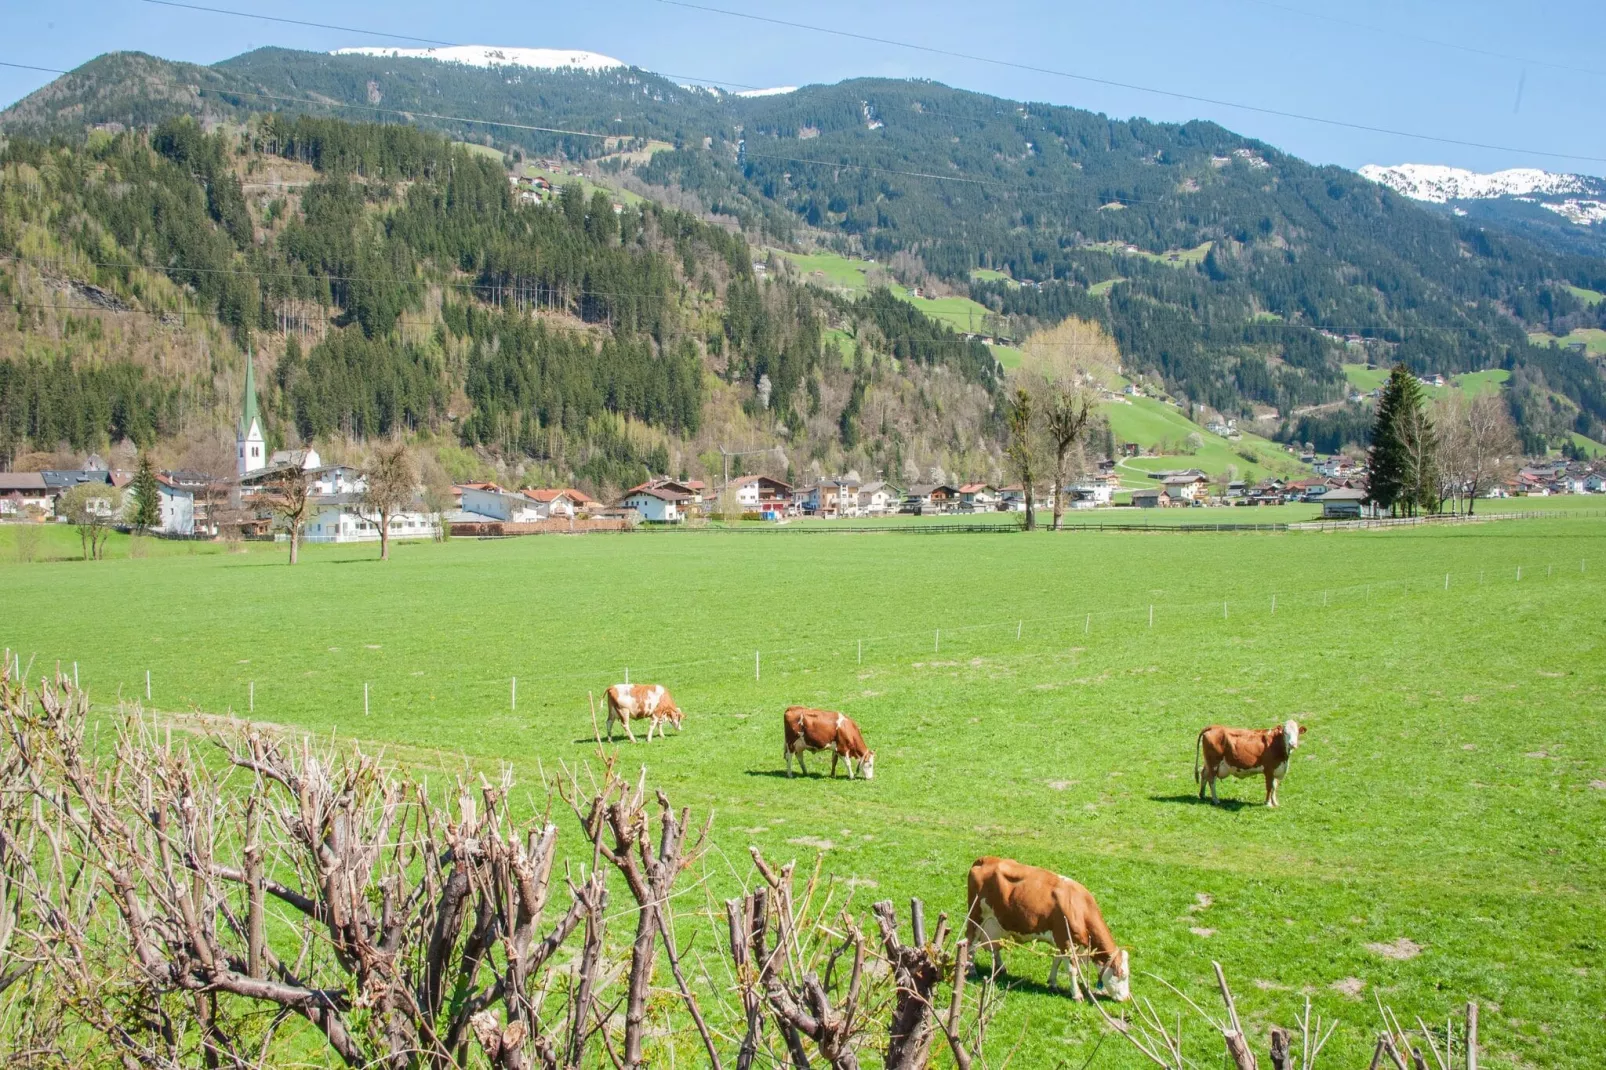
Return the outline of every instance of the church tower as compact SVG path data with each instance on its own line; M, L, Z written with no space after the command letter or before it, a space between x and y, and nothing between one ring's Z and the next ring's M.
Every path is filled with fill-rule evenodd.
M252 357L248 350L245 373L245 381L242 413L237 431L237 474L242 477L267 465L266 445L256 400Z

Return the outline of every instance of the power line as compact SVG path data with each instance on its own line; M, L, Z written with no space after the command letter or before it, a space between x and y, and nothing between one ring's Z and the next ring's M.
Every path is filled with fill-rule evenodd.
M437 46L453 46L453 42L396 33L322 23L298 19L178 2L174 0L142 0L142 2L155 5L291 25L382 37Z
M682 0L655 0L666 5L916 51L1111 87L1329 126L1458 146L1552 158L1606 163L1606 157L1512 147L1389 128L1165 89L932 46L705 5Z
M1239 0L1242 2L1347 27L1380 36L1396 38L1475 55L1506 60L1526 65L1606 77L1606 71L1511 54L1376 26L1332 15L1265 0Z

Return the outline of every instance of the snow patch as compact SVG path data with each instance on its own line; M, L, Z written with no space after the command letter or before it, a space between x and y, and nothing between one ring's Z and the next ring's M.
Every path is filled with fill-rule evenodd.
M1439 165L1407 163L1395 166L1365 165L1358 170L1362 176L1412 199L1442 204L1452 200L1483 199L1538 193L1550 194L1589 193L1593 184L1587 176L1553 173L1531 168L1511 169L1482 174L1463 169Z
M735 93L737 97L751 98L775 96L789 94L797 91L798 86L779 86L767 88L742 90Z
M1561 215L1573 223L1586 226L1596 223L1606 223L1606 202L1595 200L1569 199L1558 203L1545 203L1541 206Z
M485 68L510 66L538 69L573 69L596 71L624 68L628 65L617 59L590 51L576 50L469 45L428 48L391 48L372 46L337 49L331 54L403 58L418 58Z

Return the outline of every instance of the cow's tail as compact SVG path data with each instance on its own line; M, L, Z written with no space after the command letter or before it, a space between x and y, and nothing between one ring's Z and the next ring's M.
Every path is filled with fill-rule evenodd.
M1193 772L1193 776L1196 783L1200 782L1202 765L1201 764L1202 742L1206 730L1201 730L1196 739L1196 746Z

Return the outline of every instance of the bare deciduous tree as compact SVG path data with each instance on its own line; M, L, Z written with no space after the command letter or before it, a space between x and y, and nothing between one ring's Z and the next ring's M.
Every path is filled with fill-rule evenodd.
M790 863L779 874L754 854L763 887L729 904L734 985L715 983L701 958L685 960L673 908L677 881L700 858L710 824L694 829L688 812L617 776L613 758L599 749L601 776L582 794L578 769L562 792L579 822L583 849L560 871L557 827L541 814L521 823L510 816L511 777L461 779L437 794L358 749L295 743L235 722L158 723L136 707L96 713L98 737L90 737L88 698L59 673L31 694L0 668L0 953L0 1060L25 1052L30 1064L244 1067L275 1065L313 1045L344 1066L566 1070L608 1062L635 1069L657 1059L648 1048L699 1044L706 1064L719 1068L730 1055L745 1070L778 1042L793 1066L808 1066L812 1054L836 1067L853 1067L867 1038L885 1036L885 1064L903 1070L922 1067L939 1030L963 1066L980 1050L985 1021L967 1022L962 988L940 1001L936 990L966 959L948 953L946 917L929 941L916 903L913 944L901 943L889 903L874 908L889 970L866 968L876 953L851 915L827 916L835 887L815 875L801 900L793 898ZM633 903L618 915L635 937L610 941L606 874L617 869ZM580 945L559 970L559 951L576 936ZM651 997L671 985L680 998L673 1004Z
M1064 509L1066 481L1069 461L1080 459L1080 444L1096 408L1097 395L1090 387L1066 382L1050 383L1045 401L1043 419L1045 431L1054 456L1052 529L1060 531Z
M1470 516L1474 513L1476 500L1487 493L1511 472L1520 448L1515 429L1505 402L1498 394L1486 394L1470 397L1460 390L1451 390L1434 404L1434 423L1439 439L1438 462L1441 499L1452 500Z
M298 563L301 536L311 510L313 485L306 471L299 464L291 464L283 467L271 477L260 500L283 525L288 530L290 551L289 562L292 566Z
M364 514L378 524L381 549L380 560L388 560L391 518L411 504L417 493L418 474L410 451L404 442L398 441L377 446L363 472L366 485L361 497L361 508Z

